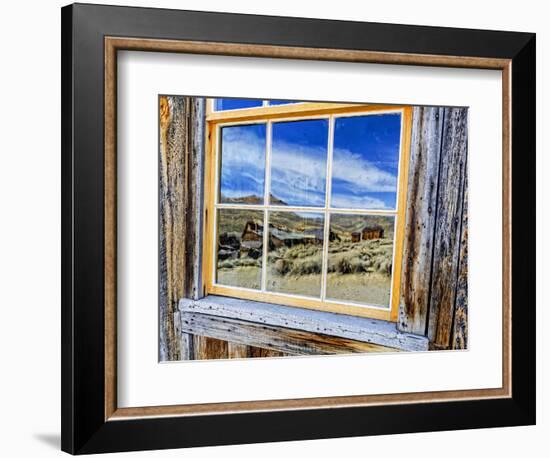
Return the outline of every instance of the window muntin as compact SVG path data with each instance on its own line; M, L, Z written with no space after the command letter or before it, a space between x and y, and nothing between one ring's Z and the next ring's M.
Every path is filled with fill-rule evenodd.
M399 197L400 177L403 119L406 112L410 131L410 113L407 108L381 108L352 105L334 104L323 104L323 114L309 113L310 106L317 111L318 105L304 103L301 108L288 107L288 113L277 111L276 117L270 117L265 105L256 112L252 110L240 122L233 114L226 123L219 115L211 117L212 163L215 170L220 154L219 132L230 126L266 125L266 139L265 199L263 204L253 204L246 207L264 213L261 226L262 249L261 264L260 288L250 288L248 281L225 283L217 273L217 241L208 252L213 261L205 272L208 293L238 297L387 319L395 319L397 309L395 295L398 282L395 277L395 263L400 264L400 259L403 219L396 201L401 201L403 196ZM373 192L386 193L385 205L340 206L331 204L331 185L336 181L331 178L335 145L335 126L350 125L350 120L365 124L365 117L385 116L398 120L399 140L392 143L398 147L384 163L378 158L378 165L386 167L386 175L361 189L367 201ZM317 169L323 171L326 199L310 205L290 204L276 198L269 199L271 174L273 170L273 136L279 126L305 121L324 121L328 128L325 167L317 165ZM294 221L304 220L304 214L323 220L323 234L316 227L299 231L297 227L284 228L283 238L292 238L292 233L302 233L295 237L304 239L300 243L305 247L305 232L310 239L317 229L318 242L309 241L303 265L289 264L275 246L271 234L281 235L281 215L284 211L293 216ZM362 253L354 247L363 257L338 263L341 251L335 236L336 231L342 243L352 244L352 237L357 243L357 234L348 228L354 225L342 221L344 217L362 225L382 226L385 240L377 241L367 237L362 243L380 244L381 259ZM356 277L357 283L349 288L338 284L339 269ZM242 209L242 203L225 204L216 200L211 202L216 215L225 208ZM390 275L375 282L373 278L368 279L368 273L389 271ZM375 150L362 155L350 148L357 158L366 161L377 155ZM219 170L210 178L212 189L218 188ZM305 272L307 277L284 278L288 272ZM296 128L289 138L305 138ZM322 249L320 266L313 261ZM320 291L317 295L317 274L321 280ZM242 264L251 263L244 253ZM300 148L308 143L296 141ZM337 107L331 112L331 105ZM385 187L380 190L381 182Z

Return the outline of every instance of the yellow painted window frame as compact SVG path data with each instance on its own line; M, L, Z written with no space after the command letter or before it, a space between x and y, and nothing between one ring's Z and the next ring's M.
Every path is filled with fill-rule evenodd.
M213 111L213 99L207 99L206 120L204 203L203 259L202 274L203 291L206 296L210 294L264 302L391 321L397 321L399 307L400 287L405 226L405 217L407 198L407 187L412 125L412 107L406 106L308 102L292 104L268 106L222 111ZM214 233L215 192L217 188L215 168L217 164L216 149L219 142L218 135L221 125L241 124L251 121L255 122L272 120L283 121L307 119L334 114L340 115L379 112L391 112L402 111L402 124L401 147L399 162L398 190L395 233L394 238L393 269L390 309L364 305L339 304L334 301L324 302L320 299L284 295L274 292L249 290L215 284L213 280L215 273L214 252L215 248Z

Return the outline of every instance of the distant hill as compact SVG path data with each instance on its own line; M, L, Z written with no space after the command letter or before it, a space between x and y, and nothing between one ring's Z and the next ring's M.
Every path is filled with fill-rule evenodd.
M221 196L220 202L230 204L263 204L263 197L255 195L251 195L239 197L229 197L222 195Z
M221 203L234 204L263 204L263 195L262 197L255 195L250 195L239 197L229 197L222 195L221 198ZM286 206L287 203L270 193L270 205Z
M385 229L385 237L393 237L394 227L393 228L394 218L378 215L359 215L334 213L331 217L331 229L337 233L343 235L361 231L366 226L378 225ZM292 211L280 211L274 210L269 212L269 223L282 229L293 231L309 231L322 229L324 222L324 218L315 216L310 218L306 218ZM223 210L218 220L220 227L220 233L226 232L241 233L247 221L254 221L263 225L263 210L247 209L239 209ZM241 197L231 198L222 196L221 202L231 204L262 204L262 199L255 194ZM270 201L272 205L287 206L286 202L271 195Z
M288 205L287 203L273 195L274 194L270 194L270 204L273 205L285 206Z

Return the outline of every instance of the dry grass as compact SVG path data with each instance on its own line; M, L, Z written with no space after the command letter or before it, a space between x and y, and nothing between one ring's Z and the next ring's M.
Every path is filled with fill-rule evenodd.
M239 267L219 269L217 273L217 282L223 285L240 287L254 289L260 289L261 267L249 266L239 266Z
M391 276L393 247L392 241L387 239L379 239L377 240L370 240L353 243L348 241L338 242L332 242L329 247L328 272L341 274L364 273L378 273ZM280 275L298 276L321 273L322 263L320 246L314 245L300 245L290 248L282 248L269 254L268 264L273 265L274 271Z
M329 246L327 281L327 297L331 299L377 305L389 305L392 266L393 244L391 238L353 242L346 240L332 242ZM268 267L267 288L271 291L315 297L319 297L320 293L322 262L322 245L299 245L289 248L283 247L268 253ZM244 258L228 259L218 262L218 280L221 284L259 289L261 272L261 259Z

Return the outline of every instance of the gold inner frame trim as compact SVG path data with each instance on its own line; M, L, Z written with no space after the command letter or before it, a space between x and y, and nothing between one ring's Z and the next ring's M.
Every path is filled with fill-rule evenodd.
M512 233L511 218L511 59L430 55L280 46L114 37L105 37L104 88L104 175L105 181L104 204L105 226L104 233L105 251L104 282L105 304L105 353L104 408L106 421L137 419L147 417L222 414L282 410L292 410L362 406L505 398L511 397L511 237ZM502 116L503 244L502 248L503 262L502 270L503 278L502 299L503 315L502 338L502 387L498 388L393 394L348 396L203 404L118 408L117 401L116 249L117 243L116 210L117 200L116 143L116 122L117 50L198 54L348 62L487 69L500 70L502 74Z

